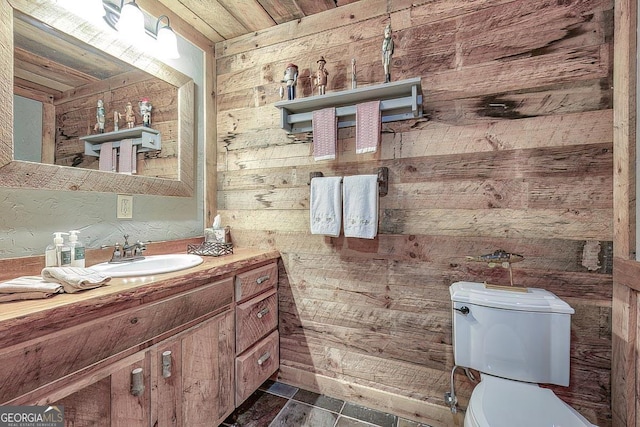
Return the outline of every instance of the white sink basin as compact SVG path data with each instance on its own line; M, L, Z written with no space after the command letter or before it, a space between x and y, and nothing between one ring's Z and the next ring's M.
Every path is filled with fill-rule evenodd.
M142 259L133 260L120 263L112 263L106 262L94 265L89 267L105 274L114 277L123 277L142 276L172 272L187 269L198 265L203 262L203 258L197 255L191 254L169 254L165 255L158 255L146 256Z

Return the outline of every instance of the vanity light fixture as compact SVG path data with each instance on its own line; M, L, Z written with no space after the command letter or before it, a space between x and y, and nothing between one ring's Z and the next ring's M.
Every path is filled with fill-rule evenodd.
M146 39L145 35L149 36L155 40L155 46L153 46L156 56L167 59L176 59L180 57L177 46L177 37L170 25L169 16L163 15L157 19L155 27L155 32L145 29L145 18L143 13L134 0L125 4L124 0L120 0L120 8L106 1L104 2L107 12L104 18L111 27L116 29L123 37L128 39L133 43L140 45ZM160 26L162 19L166 19L166 25Z

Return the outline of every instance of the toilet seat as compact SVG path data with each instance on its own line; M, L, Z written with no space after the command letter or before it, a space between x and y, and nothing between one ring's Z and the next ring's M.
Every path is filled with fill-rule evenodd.
M595 427L574 409L557 397L551 390L542 388L535 384L504 379L486 374L482 374L482 380L475 388L470 399L464 422L464 427Z

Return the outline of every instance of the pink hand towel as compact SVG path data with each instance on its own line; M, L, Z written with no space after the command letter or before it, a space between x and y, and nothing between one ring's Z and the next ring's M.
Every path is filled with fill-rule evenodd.
M359 154L372 152L376 152L380 141L381 123L380 100L357 104L356 107L356 153Z
M107 171L114 172L116 163L117 150L113 148L111 142L105 142L101 144L99 160L99 170L103 171Z
M137 159L137 149L133 144L133 140L129 139L121 140L120 148L120 152L118 164L118 172L122 173L131 174L136 173Z
M313 111L312 123L313 131L313 144L314 158L316 161L325 160L331 160L336 158L337 130L337 121L335 109L334 107Z

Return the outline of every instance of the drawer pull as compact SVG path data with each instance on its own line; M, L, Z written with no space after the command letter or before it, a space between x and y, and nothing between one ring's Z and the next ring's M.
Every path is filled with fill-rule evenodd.
M162 354L162 374L163 378L167 378L171 377L172 357L172 352L170 351L164 351Z
M270 310L268 309L270 308L266 307L262 309L257 313L257 318L261 318L268 314Z
M256 279L256 283L259 284L261 284L269 280L270 279L270 275L264 275L266 276L262 276Z
M143 368L134 368L131 373L131 394L134 396L139 396L143 394L144 390L144 385Z
M265 352L257 361L257 364L261 366L262 365L270 358L270 354L269 352Z

